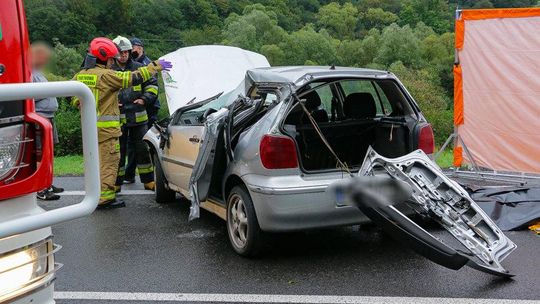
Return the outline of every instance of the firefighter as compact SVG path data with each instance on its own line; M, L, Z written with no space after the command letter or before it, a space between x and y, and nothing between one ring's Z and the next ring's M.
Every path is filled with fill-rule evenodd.
M128 142L127 147L127 162L125 170L124 183L135 183L136 159L135 149L132 142ZM134 37L130 39L132 46L131 58L136 62L146 65L152 61L145 54L143 41L138 38ZM150 100L150 102L146 102L146 109L148 116L148 124L147 122L148 129L152 128L154 123L157 119L158 112L160 108L160 102L156 94L155 100Z
M119 57L119 51L115 44L108 38L100 37L92 40L89 47L89 52L85 58L83 69L75 75L74 79L84 83L92 90L96 100L98 140L99 149L101 192L98 209L104 209L124 207L125 203L116 200L115 185L120 157L118 139L121 135L119 106L118 101L118 94L121 89L141 84L148 80L159 71L168 70L173 66L170 62L162 60L152 62L146 67L142 67L135 71L127 71L118 73L109 68L114 64L114 59Z
M143 142L143 137L147 130L148 116L146 108L153 105L157 97L158 89L157 79L152 77L141 85L131 87L120 90L119 97L120 114L122 126L122 134L120 138L120 161L118 165L118 172L115 189L119 193L125 177L126 156L128 148L128 143L134 150L134 158L141 182L144 184L144 188L153 191L155 187L152 162L147 144ZM126 71L132 71L136 70L144 65L135 61L131 58L132 44L126 37L118 36L113 41L119 49L120 53L120 57L116 59L116 63L111 68L120 74Z

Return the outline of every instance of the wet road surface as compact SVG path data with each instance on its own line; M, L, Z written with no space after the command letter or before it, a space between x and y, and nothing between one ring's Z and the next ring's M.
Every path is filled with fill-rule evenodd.
M55 283L58 292L170 293L290 295L306 295L465 298L540 300L538 281L540 277L540 238L529 231L511 232L506 233L519 248L502 263L516 275L513 279L502 279L465 267L458 271L450 270L429 261L395 242L378 228L370 225L273 235L269 236L265 253L261 258L247 259L236 255L229 246L224 221L203 210L200 219L188 223L189 204L178 199L175 203L160 205L154 202L153 195L135 191L136 195L123 195L127 208L96 212L88 217L57 225L53 229L55 242L64 247L57 255L57 261L64 264ZM82 178L57 178L54 183L69 190L82 190ZM66 194L60 201L46 203L50 208L78 202L83 196ZM60 300L57 303L120 303L124 301ZM147 303L152 300L147 299L128 303ZM140 189L140 185L123 188ZM168 298L162 298L160 303L166 303Z

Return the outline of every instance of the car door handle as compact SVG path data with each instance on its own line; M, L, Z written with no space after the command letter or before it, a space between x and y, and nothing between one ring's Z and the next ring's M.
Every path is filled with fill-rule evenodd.
M199 143L200 141L200 139L196 136L192 136L194 137L190 137L188 140L193 143Z

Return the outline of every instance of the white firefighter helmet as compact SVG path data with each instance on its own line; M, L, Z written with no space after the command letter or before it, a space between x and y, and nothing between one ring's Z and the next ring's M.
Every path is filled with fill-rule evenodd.
M115 38L113 40L114 43L116 44L120 51L131 51L132 49L132 45L130 41L130 40L125 37L119 35Z

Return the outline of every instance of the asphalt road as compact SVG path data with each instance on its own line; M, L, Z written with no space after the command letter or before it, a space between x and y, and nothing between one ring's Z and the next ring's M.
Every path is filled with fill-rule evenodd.
M142 293L247 294L272 295L306 295L410 297L520 299L539 300L540 296L539 280L540 276L540 238L529 231L507 232L509 236L519 247L504 263L516 276L511 279L502 279L465 267L458 271L449 270L413 253L384 234L377 227L368 225L298 233L271 235L264 255L256 259L246 259L235 254L229 246L224 221L203 210L200 219L188 223L189 204L184 201L163 205L157 205L150 194L136 194L123 196L127 204L126 208L96 212L88 217L57 225L53 229L55 242L64 247L57 255L57 261L64 264L55 283L57 291L66 292L124 293L130 295ZM69 190L82 190L82 178L56 178L55 183ZM46 203L47 208L76 203L82 196L66 195L59 201ZM110 303L106 301L83 300L59 300L58 303ZM128 303L149 303L148 299Z

